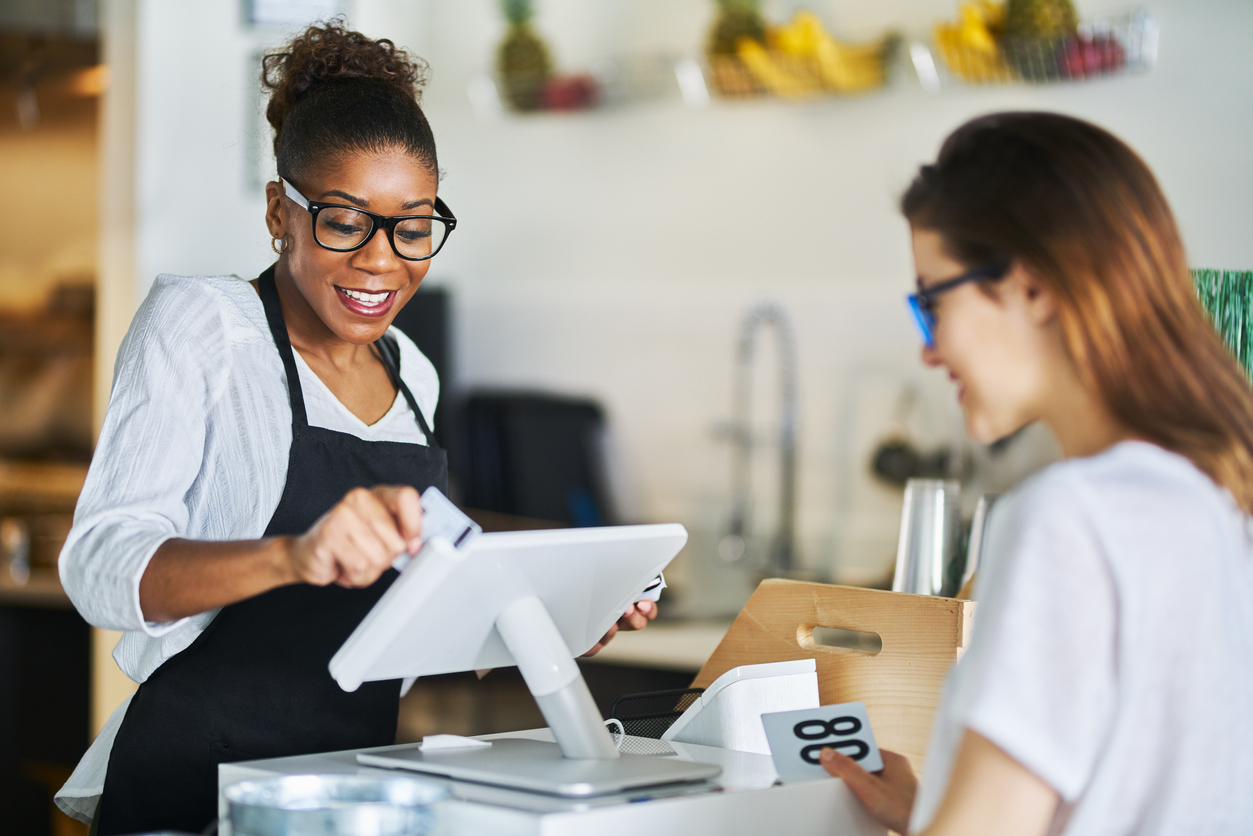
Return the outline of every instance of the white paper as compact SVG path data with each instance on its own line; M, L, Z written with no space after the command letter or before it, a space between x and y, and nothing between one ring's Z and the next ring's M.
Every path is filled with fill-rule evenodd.
M446 734L425 735L419 746L419 751L426 752L460 749L486 748L491 746L491 742L458 735Z

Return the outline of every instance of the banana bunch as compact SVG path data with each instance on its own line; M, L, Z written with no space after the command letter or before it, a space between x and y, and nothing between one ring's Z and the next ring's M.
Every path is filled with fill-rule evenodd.
M1005 5L989 0L976 0L961 3L958 21L938 24L934 31L934 40L943 60L955 75L967 82L984 82L1010 80L1013 76L997 45L997 39L1004 31Z
M759 83L778 95L789 98L803 98L826 92L855 93L879 87L885 82L884 65L885 41L862 45L842 44L831 36L815 13L802 10L787 25L767 28L768 51L760 42L747 38L741 39L737 45L737 55Z

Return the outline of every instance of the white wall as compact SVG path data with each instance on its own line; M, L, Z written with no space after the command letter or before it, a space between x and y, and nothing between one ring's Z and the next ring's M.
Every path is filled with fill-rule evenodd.
M866 458L890 420L903 381L916 381L925 393L914 426L925 438L944 439L956 421L945 381L917 368L917 343L901 299L913 279L905 228L893 205L917 165L933 156L945 134L972 115L1005 108L1060 110L1094 120L1130 141L1158 174L1183 227L1194 266L1253 268L1253 63L1246 59L1253 5L1243 0L1158 0L1148 5L1163 27L1159 66L1151 74L1081 84L949 90L929 96L906 78L884 93L847 100L721 104L695 111L672 99L586 113L477 121L465 95L466 83L489 69L502 28L494 0L357 0L350 22L373 35L391 37L429 59L433 72L425 101L447 176L440 191L462 222L429 278L455 289L458 380L463 385L535 386L599 396L609 408L629 486L627 500L640 519L684 521L699 535L716 533L726 512L729 449L710 430L729 410L733 337L739 318L755 300L781 301L795 318L800 348L802 415L800 490L803 558L852 578L881 571L894 553L900 497L866 478ZM236 2L169 3L135 0L140 10L139 287L158 272L259 272L270 260L259 192L247 186L249 54L282 33L244 30ZM538 0L538 24L565 69L578 69L605 55L663 51L695 53L712 13L710 0ZM818 0L812 4L841 36L868 38L893 25L924 35L932 20L954 16L951 0ZM1116 0L1079 0L1083 15L1123 11ZM798 3L766 3L776 20ZM763 504L774 494L760 469Z

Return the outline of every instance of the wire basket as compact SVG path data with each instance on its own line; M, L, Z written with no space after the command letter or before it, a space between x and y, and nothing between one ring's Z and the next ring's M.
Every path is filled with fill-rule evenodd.
M805 98L819 95L825 92L819 80L815 61L779 52L768 52L767 57L780 72L772 87L751 72L741 59L733 55L712 55L707 58L707 76L711 90L723 98L740 99L771 95L778 95L788 98Z
M625 735L657 739L693 704L699 699L704 689L688 688L630 694L618 697L611 706L610 717L621 721Z
M921 85L927 90L937 90L954 84L987 85L1025 82L1038 83L1076 81L1150 70L1156 63L1159 30L1155 20L1147 11L1139 10L1119 17L1082 22L1075 34L1040 38L1005 35L981 47L938 35L931 44L915 43L910 45L910 58Z
M722 98L743 99L772 96L796 100L835 95L853 95L878 90L887 84L895 40L888 39L872 48L857 47L844 58L843 71L847 73L845 79L832 79L829 67L825 73L817 58L775 50L764 50L754 66L738 55L707 55L702 69L708 91Z
M514 75L508 79L499 73L478 75L469 80L466 90L471 106L480 121L497 121L509 114L528 114L581 111L597 108L622 106L672 97L676 94L675 57L664 52L606 57L582 71L547 75Z

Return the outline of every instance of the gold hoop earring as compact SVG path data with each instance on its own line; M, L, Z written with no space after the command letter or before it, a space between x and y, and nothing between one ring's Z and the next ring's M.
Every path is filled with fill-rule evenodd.
M272 237L271 243L271 247L274 252L279 255L283 255L288 247L286 238L280 239ZM278 242L282 241L282 247L278 246Z

